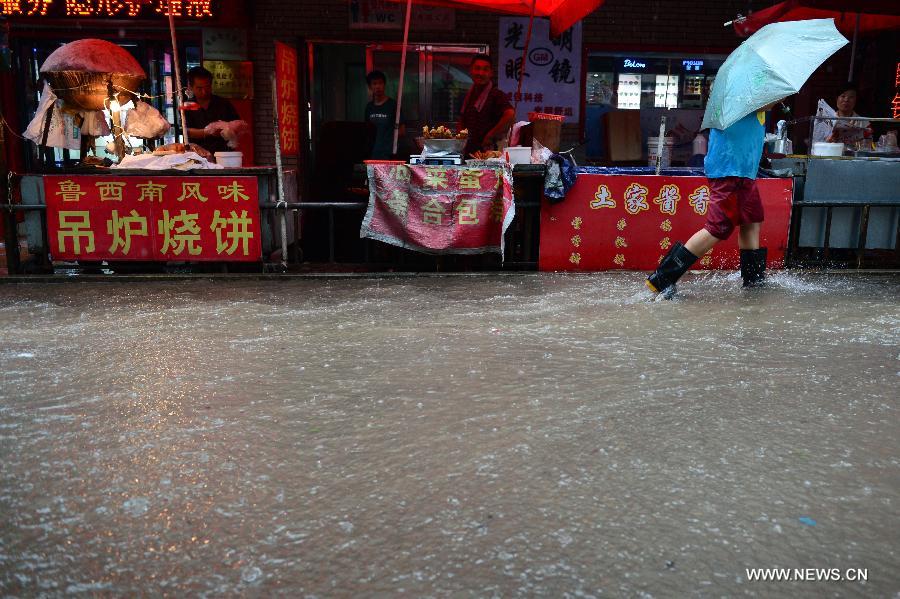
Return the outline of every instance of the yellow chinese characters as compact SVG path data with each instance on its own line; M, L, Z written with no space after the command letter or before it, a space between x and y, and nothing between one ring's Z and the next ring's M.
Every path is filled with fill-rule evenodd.
M458 223L461 225L477 225L479 221L477 214L478 205L476 200L470 198L461 200L459 204L456 208L458 215Z
M706 215L710 196L710 190L708 186L704 185L694 190L694 191L689 197L689 204L693 207L696 214L701 215Z
M597 192L594 195L594 200L590 202L590 206L592 209L611 208L616 208L616 203L609 190L607 185L603 184L598 186Z
M614 263L620 267L624 265L625 261L625 256L622 254L616 254L613 260Z
M573 252L570 256L569 261L576 266L580 264L581 259L581 255L577 252Z
M627 227L627 223L625 219L623 218L618 221L616 226L619 231L623 231Z
M59 190L55 195L60 196L63 202L78 202L82 196L87 193L82 191L80 185L71 180L66 180L59 183Z
M180 196L175 200L181 202L188 200L195 199L201 202L207 202L208 198L203 195L200 189L200 182L182 182L182 191Z
M282 150L285 152L293 152L299 147L299 134L296 127L286 127L280 130L280 138Z
M615 247L620 248L627 248L628 246L627 242L624 237L618 236L616 238L614 243Z
M281 101L280 110L279 114L281 118L281 124L285 127L291 128L298 124L298 113L296 104L289 101Z
M571 242L573 246L578 247L581 245L582 239L580 235L575 235L571 238Z
M638 214L642 211L650 210L647 201L647 196L649 192L648 188L642 185L636 183L632 183L625 189L625 208L628 213L634 215Z
M216 234L216 246L218 255L224 253L232 256L240 243L242 247L242 255L247 256L249 252L249 242L254 237L253 232L248 229L253 222L247 215L247 210L242 210L239 216L235 211L230 211L230 218L221 218L219 210L215 210L210 230Z
M670 219L665 219L660 225L660 229L663 231L668 232L672 231L672 224Z
M443 218L446 214L446 210L436 198L431 198L423 207L422 222L426 224L430 224L443 225Z
M676 215L677 203L681 198L679 189L676 185L670 184L665 184L660 190L657 196L652 202L660 207L660 212L671 215Z
M132 209L129 216L119 216L118 210L112 210L111 219L107 221L107 232L113 236L113 242L108 253L115 254L117 250L121 248L121 253L127 256L130 252L132 236L148 236L147 219L139 214L136 210Z
M571 222L572 227L576 230L580 229L583 222L582 218L580 217L575 217Z
M496 223L500 223L503 221L504 213L504 207L502 198L498 197L494 197L491 203L490 214L491 220Z
M659 245L660 249L664 250L668 250L671 246L671 241L669 237L665 237L660 240Z
M156 201L161 203L163 200L163 193L167 185L163 184L155 184L149 179L148 182L143 184L138 184L137 187L141 190L141 194L138 198L139 203L141 201L147 200L151 202Z
M198 213L188 213L181 209L180 214L171 216L168 210L163 210L163 218L158 221L158 232L164 235L164 240L160 252L165 255L171 250L171 254L180 255L187 249L189 255L195 256L202 254L202 248L197 245L200 240L200 228L197 223Z
M461 174L459 180L459 188L467 190L480 190L482 186L480 179L484 174L483 170L475 169L464 169Z
M426 178L424 185L433 189L447 189L449 184L448 181L448 173L447 169L438 167L426 167Z
M222 200L233 200L236 204L241 200L245 201L249 199L249 195L242 193L245 191L244 187L235 180L233 180L231 184L218 186L218 192Z
M408 166L404 165L397 165L392 168L390 177L396 181L401 182L410 182L410 172Z
M409 199L408 193L400 190L393 190L391 197L386 202L387 206L394 214L402 219L406 219L408 213Z
M123 197L122 192L126 184L125 182L99 182L94 185L98 188L100 201L122 201Z
M72 239L72 252L79 256L82 252L82 239L85 240L84 252L93 253L95 249L94 233L91 229L90 220L90 215L88 211L58 211L59 224L57 238L58 245L61 251L65 253L66 239Z

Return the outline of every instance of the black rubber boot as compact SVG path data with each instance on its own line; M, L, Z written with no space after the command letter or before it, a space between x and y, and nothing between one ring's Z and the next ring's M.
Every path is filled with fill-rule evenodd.
M675 283L699 258L685 248L682 243L676 242L653 273L647 278L646 284L654 293L662 293L666 299L672 298L677 290Z
M744 287L757 287L763 285L765 281L765 275L767 252L766 247L754 250L740 250L740 258L741 274Z

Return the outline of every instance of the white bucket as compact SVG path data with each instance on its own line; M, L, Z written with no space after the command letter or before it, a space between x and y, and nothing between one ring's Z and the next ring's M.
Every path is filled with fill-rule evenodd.
M216 163L226 168L238 168L242 167L242 152L238 151L232 152L216 152L214 153Z
M512 165L519 164L530 164L532 148L529 146L512 146L506 148L505 152L506 152L507 161Z
M671 166L671 157L674 144L674 138L664 137L661 165L663 168ZM658 147L658 136L652 136L647 138L648 166L655 166L656 162Z
M816 156L843 156L844 143L814 142L812 148L812 154Z

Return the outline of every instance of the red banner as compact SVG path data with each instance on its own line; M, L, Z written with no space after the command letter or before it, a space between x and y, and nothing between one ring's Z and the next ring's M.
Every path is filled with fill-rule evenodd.
M632 270L653 271L675 241L684 242L704 225L709 201L709 185L706 177L675 177L581 174L563 202L553 206L544 200L541 215L539 270L568 271ZM792 179L758 179L757 184L766 212L760 239L761 246L768 247L769 268L782 268L788 239L792 191ZM695 269L735 269L739 267L738 230L729 239L718 244L697 262Z
M275 67L277 95L277 108L281 150L282 154L292 156L298 154L299 146L299 96L297 72L298 65L296 49L281 42L275 42L275 54L276 62Z
M256 177L174 176L135 177L111 176L47 176L43 178L51 254L54 260L160 261L259 261L261 257L260 222Z
M503 252L503 235L515 215L510 167L414 166L399 164L377 164L368 166L370 190L369 204L361 229L361 236L376 239L393 245L430 253L468 253Z

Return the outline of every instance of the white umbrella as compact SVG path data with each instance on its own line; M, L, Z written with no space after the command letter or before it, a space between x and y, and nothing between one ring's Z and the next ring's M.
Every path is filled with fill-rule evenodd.
M816 19L812 20L772 23L762 28L742 43L726 60L717 73L701 127L725 129L747 115L765 106L798 92L815 70L848 41L836 28L833 19Z

